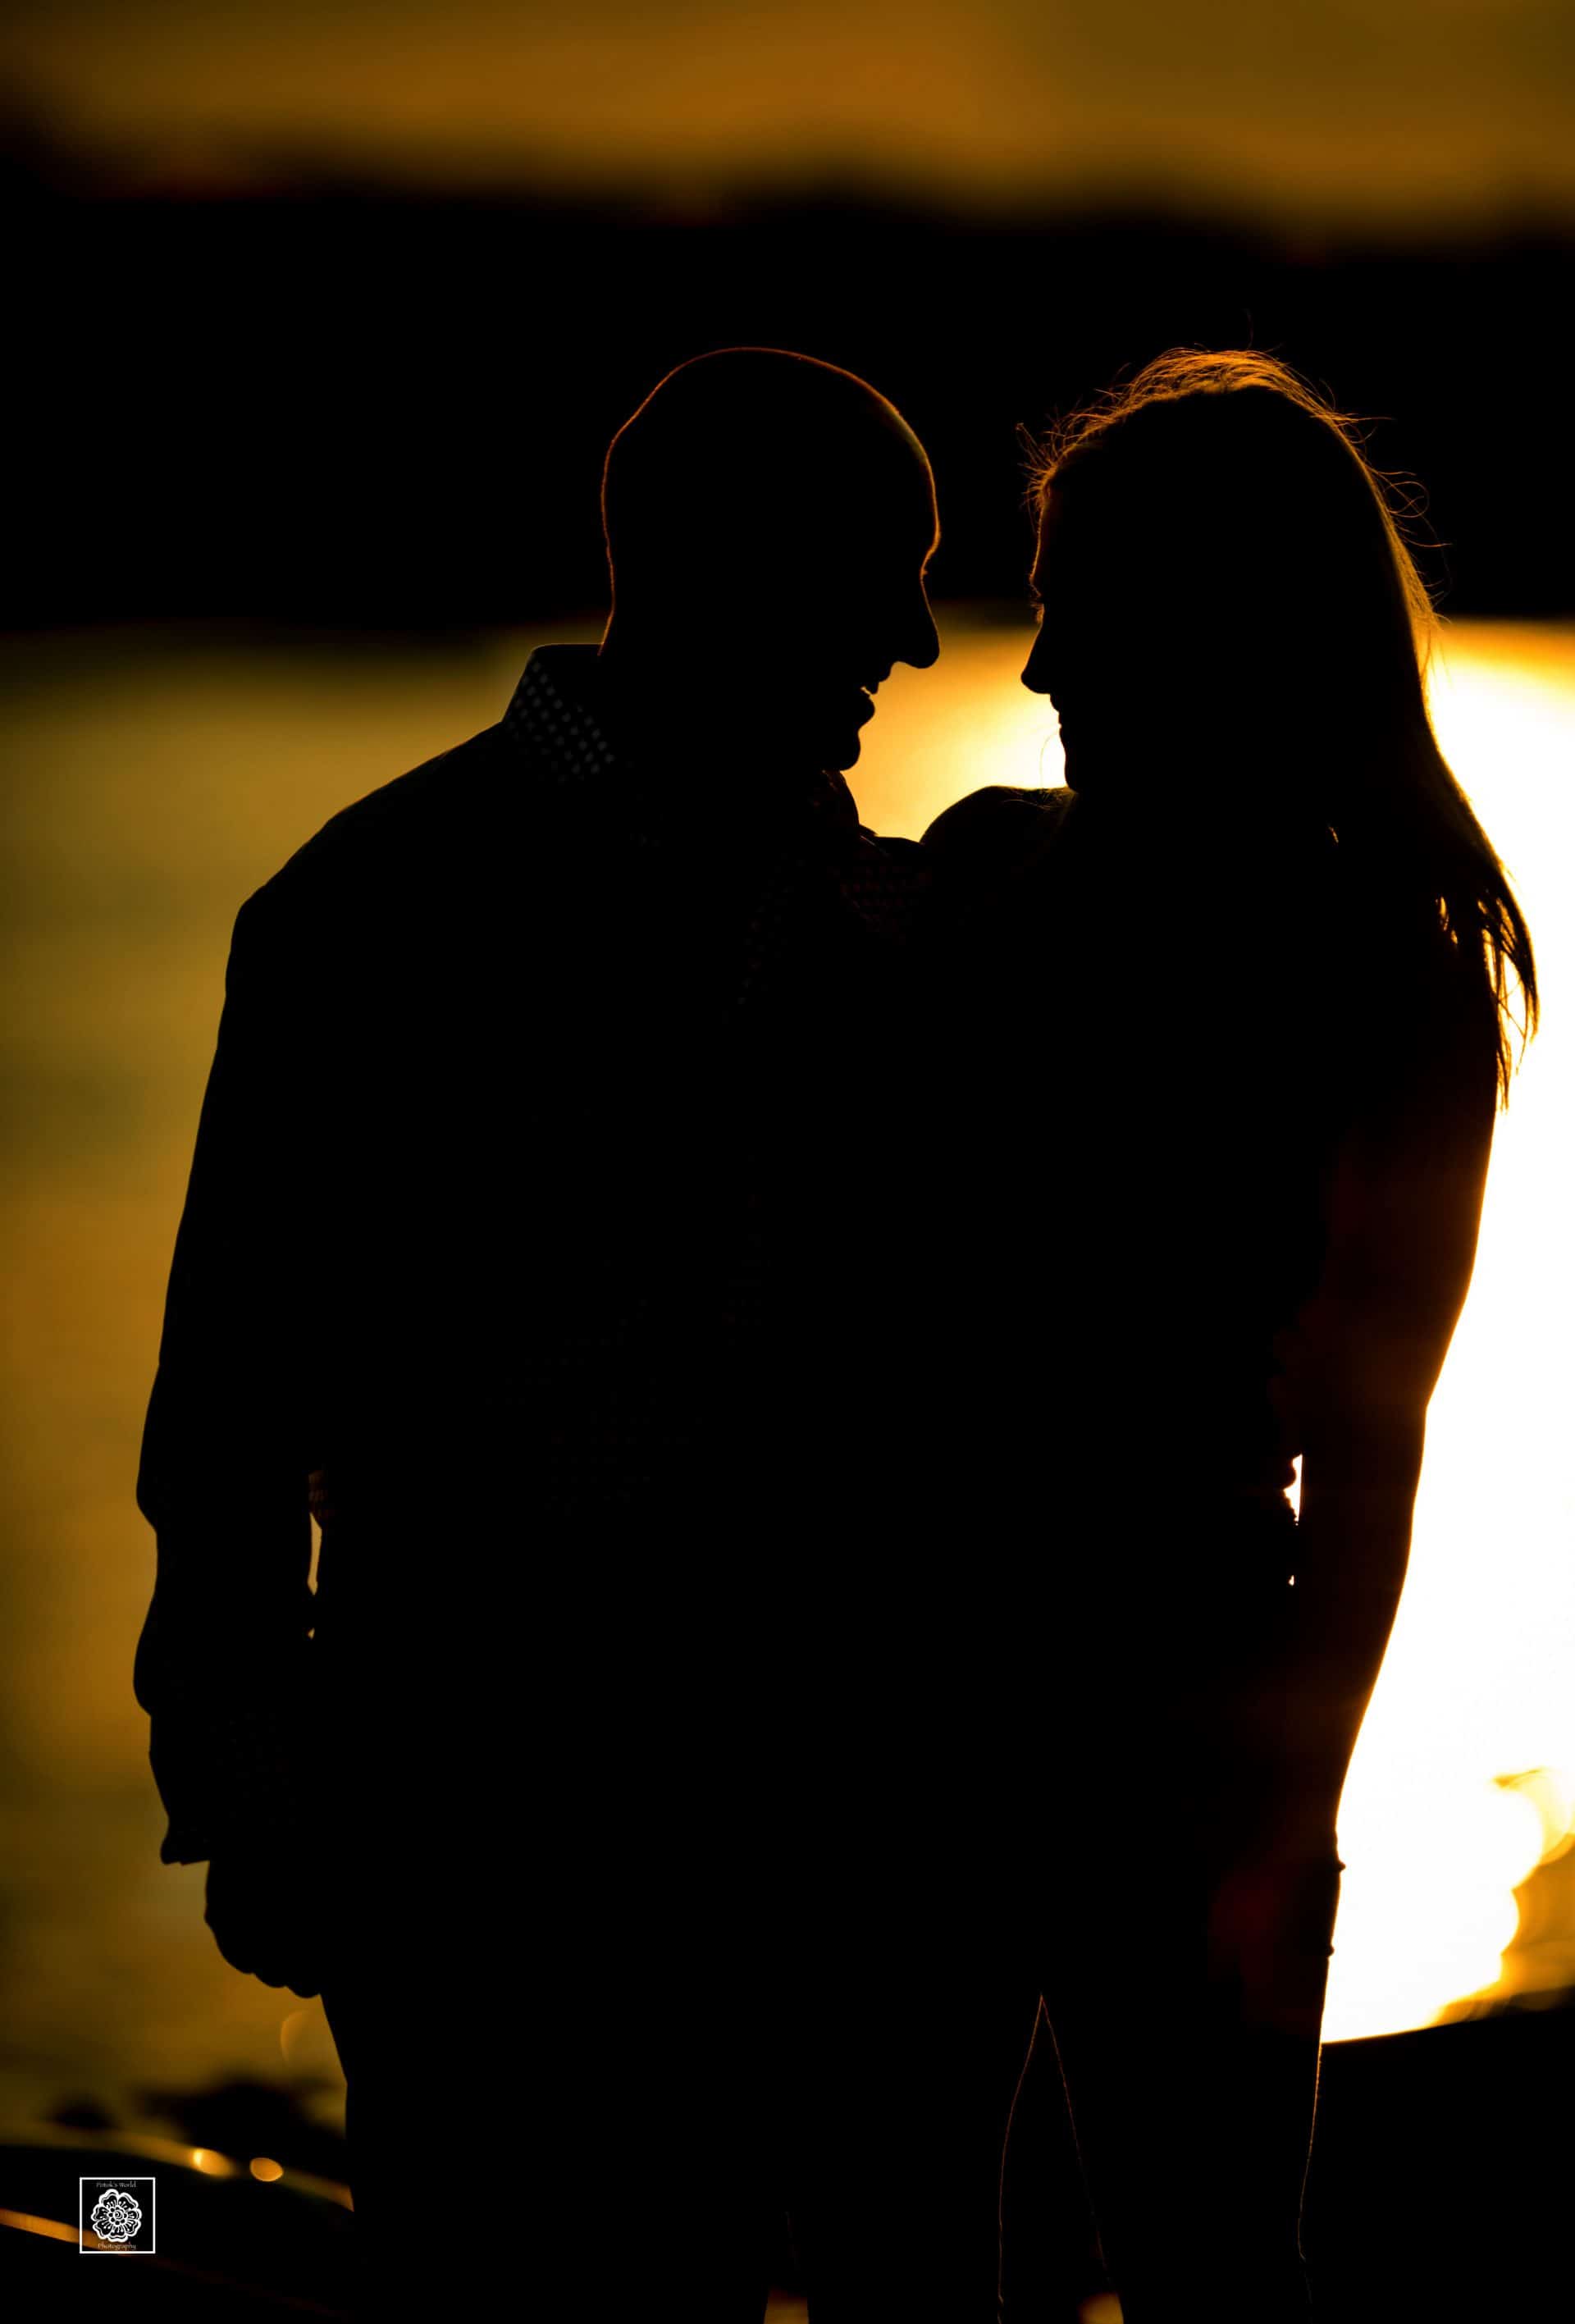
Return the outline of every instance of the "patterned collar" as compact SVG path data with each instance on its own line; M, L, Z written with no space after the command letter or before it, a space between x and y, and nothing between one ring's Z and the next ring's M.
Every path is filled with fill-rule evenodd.
M598 650L589 644L556 644L531 651L501 724L537 779L560 790L595 789L618 798L618 825L626 842L656 851L693 839L697 809L702 818L713 812L714 795L705 785L687 792L677 767L643 760L606 720L597 697ZM933 862L917 842L881 839L860 824L855 802L840 773L815 773L784 815L774 871L755 911L754 931L765 954L767 926L791 917L810 886L830 881L843 903L881 939L900 942L909 937L932 881Z
M646 749L631 738L607 700L596 647L583 644L539 647L531 652L503 718L503 729L530 760L533 771L560 789L599 784L616 788L624 809L656 828L685 827L718 811L716 774L704 772L702 753L675 749L670 741ZM852 840L861 828L855 803L843 778L833 770L812 770L772 794L749 790L747 769L741 782L729 782L719 811L729 820L749 821L751 809L765 815L784 835L807 827L820 834L819 845L834 832ZM684 780L686 756L690 779Z
M504 731L546 779L561 788L607 779L629 769L629 761L618 752L592 705L598 651L591 645L559 645L538 648L531 652L502 721Z

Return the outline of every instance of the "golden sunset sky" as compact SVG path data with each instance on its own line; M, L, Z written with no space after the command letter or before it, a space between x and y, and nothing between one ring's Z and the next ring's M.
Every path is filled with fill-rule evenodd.
M721 181L854 183L953 201L1158 200L1257 210L1358 228L1575 217L1575 12L1560 0L1237 0L1190 6L1153 0L733 0L545 7L516 0L14 0L0 42L0 77L58 138L118 161L244 181L301 163L332 164L417 184L620 183L695 196Z

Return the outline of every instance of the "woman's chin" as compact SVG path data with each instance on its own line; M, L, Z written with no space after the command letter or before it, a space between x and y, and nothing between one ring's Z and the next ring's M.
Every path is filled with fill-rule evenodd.
M1092 742L1082 735L1069 742L1063 736L1064 783L1075 792L1112 798L1147 796L1165 786L1182 761L1174 733L1135 729L1101 735Z

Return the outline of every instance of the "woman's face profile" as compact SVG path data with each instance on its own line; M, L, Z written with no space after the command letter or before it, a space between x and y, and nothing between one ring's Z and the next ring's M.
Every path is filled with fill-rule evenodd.
M1073 504L1053 490L1045 498L1030 583L1039 629L1022 673L1024 687L1050 699L1057 713L1069 785L1082 788L1095 762L1150 739L1165 706L1154 702L1153 640L1134 610L1138 596L1116 540L1101 525L1097 511Z
M1204 761L1221 775L1247 765L1285 741L1287 568L1278 542L1246 504L1255 494L1273 503L1273 478L1249 478L1250 489L1138 490L1125 475L1095 461L1079 471L1074 491L1055 486L1045 496L1029 585L1040 625L1021 682L1053 703L1060 724L1067 783L1074 789L1149 789L1167 773ZM1304 529L1296 537L1303 567L1312 567Z
M1035 611L1036 635L1022 673L1022 682L1030 691L1047 696L1064 721L1068 684L1079 657L1075 617L1078 593L1074 582L1063 505L1053 493L1046 496L1039 527L1035 558L1029 573L1029 596Z

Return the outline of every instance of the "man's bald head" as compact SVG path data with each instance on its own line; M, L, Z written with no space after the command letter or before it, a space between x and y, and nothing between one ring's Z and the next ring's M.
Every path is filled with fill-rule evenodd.
M937 538L933 479L922 445L889 401L855 374L806 356L771 348L733 348L697 357L668 374L612 441L603 474L603 511L614 601L603 656L686 671L704 654L705 687L730 715L748 697L752 723L762 707L785 744L844 768L858 756L857 731L872 713L866 698L898 659L927 667L938 650L923 589L923 568Z
M729 558L745 553L752 521L783 498L806 515L840 511L848 502L929 477L928 462L916 437L885 397L851 373L806 355L747 346L699 356L677 367L657 386L612 440L603 476L603 518L615 594L639 585L648 568L689 560L705 547Z

